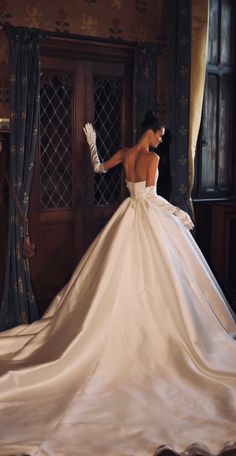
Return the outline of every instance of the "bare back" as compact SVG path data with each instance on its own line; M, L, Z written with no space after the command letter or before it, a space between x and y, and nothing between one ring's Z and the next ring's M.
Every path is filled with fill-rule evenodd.
M135 182L146 181L146 186L151 186L156 184L156 179L159 160L158 154L147 152L149 151L141 150L135 147L130 148L122 150L123 160L123 165L125 170L126 180L130 182Z

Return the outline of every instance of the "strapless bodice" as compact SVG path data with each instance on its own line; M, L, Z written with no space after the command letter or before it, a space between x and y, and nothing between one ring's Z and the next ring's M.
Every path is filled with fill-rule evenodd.
M126 184L129 190L130 194L131 201L136 205L136 203L150 202L154 202L156 207L161 208L165 210L166 209L179 218L186 228L190 230L194 226L190 217L186 212L168 202L167 200L156 193L156 185L150 186L146 186L146 181L132 182L126 180Z
M134 182L130 182L126 180L126 184L128 188L130 195L131 198L134 199L142 198L146 199L149 195L149 197L155 195L156 195L156 186L146 186L146 181Z

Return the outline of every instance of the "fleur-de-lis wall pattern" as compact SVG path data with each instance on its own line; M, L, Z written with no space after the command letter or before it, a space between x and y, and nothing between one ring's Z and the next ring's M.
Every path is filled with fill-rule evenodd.
M0 0L0 24L10 23L15 26L21 26L34 27L49 31L66 34L75 34L117 40L124 40L138 42L151 42L158 43L163 52L158 58L158 70L158 105L164 113L167 106L166 98L168 89L166 55L166 45L168 29L168 10L169 0L114 0L59 0L55 2L48 2L48 0L17 0L13 2L9 0ZM4 32L0 30L0 63L1 67L0 82L0 117L9 117L9 84L8 61L8 44Z

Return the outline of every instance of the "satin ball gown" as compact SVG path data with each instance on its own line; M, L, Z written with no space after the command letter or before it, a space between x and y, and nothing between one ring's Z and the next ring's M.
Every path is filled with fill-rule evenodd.
M194 454L201 450L205 454L216 454L224 448L236 448L236 362L235 319L218 284L190 232L191 222L187 215L156 194L156 187L146 187L145 181L134 183L127 182L130 193L82 258L67 285L58 293L41 320L28 325L22 325L0 334L0 455L61 456L150 456L158 453L164 448L170 448L180 453Z

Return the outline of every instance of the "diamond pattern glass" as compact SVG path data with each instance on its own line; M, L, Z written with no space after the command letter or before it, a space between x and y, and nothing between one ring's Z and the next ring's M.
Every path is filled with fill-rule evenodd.
M101 161L105 161L113 155L115 151L119 149L121 141L121 112L122 90L122 79L113 77L96 77L94 81L94 125L97 135L97 147L99 156ZM94 186L94 206L111 206L119 203L121 195L121 167L115 167L105 174L99 174L95 175Z
M40 125L40 191L41 207L45 209L69 208L72 204L72 98L73 78L70 73L48 71L41 74L41 102Z

